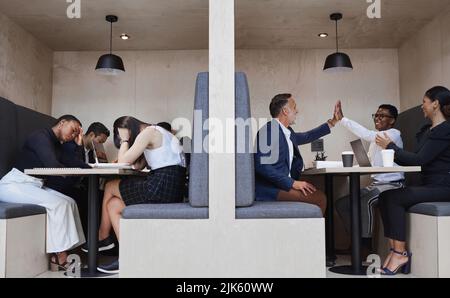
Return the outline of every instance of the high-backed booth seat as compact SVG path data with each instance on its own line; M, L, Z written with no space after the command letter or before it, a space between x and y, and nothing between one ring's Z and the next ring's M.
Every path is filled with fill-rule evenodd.
M193 123L192 150L190 165L189 194L189 202L176 204L152 204L128 206L123 211L121 222L120 259L120 277L274 277L325 276L325 247L324 220L318 207L310 204L290 202L255 202L255 176L252 150L253 142L251 137L244 138L246 151L236 151L235 171L235 217L222 226L209 217L209 188L208 153L203 150L203 141L208 134L208 130L202 130L203 123L209 116L208 73L199 73L196 82ZM235 116L238 122L240 117L245 121L250 118L250 105L248 85L245 74L237 73L235 79ZM237 147L240 133L251 136L251 124L242 131L236 128ZM226 185L227 178L221 177Z
M419 277L450 277L450 202L437 202L435 203L423 203L415 205L409 209L408 224L407 241L409 248L413 254L412 271L413 275ZM416 134L422 126L428 123L423 117L423 113L420 106L408 110L400 114L397 123L397 128L401 131L405 149L409 151L413 151L416 144ZM407 185L416 185L420 182L419 178L419 174L406 174Z
M48 269L48 262L45 248L46 238L46 213L45 208L36 205L22 204L15 204L0 202L0 277L32 277L44 272ZM0 98L0 177L3 177L6 173L10 171L16 158L20 158L17 154L22 147L26 138L30 133L38 128L50 126L56 119L15 104L5 99Z
M235 100L235 115L237 124L236 131L236 162L235 166L236 192L236 219L276 218L322 218L322 214L320 208L315 205L297 202L265 202L255 201L255 171L253 154L250 148L253 148L252 137L250 98L247 78L243 72L236 73L235 82L236 89ZM242 126L238 123L245 123L246 125Z
M195 146L200 146L201 150L192 150L190 161L189 194L188 196L189 200L187 203L163 204L146 204L132 205L125 208L122 215L122 219L208 219L208 154L203 147L203 140L208 134L208 130L201 129L202 125L209 116L208 93L208 81L198 79L195 94L194 111L202 111L193 114L193 123L192 140L191 149ZM127 221L123 220L121 224L125 224ZM200 124L200 129L197 128Z

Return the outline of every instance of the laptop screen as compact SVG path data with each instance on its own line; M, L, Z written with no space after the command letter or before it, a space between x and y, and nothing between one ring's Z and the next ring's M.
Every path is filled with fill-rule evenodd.
M350 142L352 148L355 155L355 157L360 167L370 167L372 166L364 147L362 142L361 139L359 139L354 141Z

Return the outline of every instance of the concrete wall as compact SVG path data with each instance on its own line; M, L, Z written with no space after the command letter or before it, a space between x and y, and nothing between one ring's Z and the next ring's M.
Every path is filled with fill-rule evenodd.
M342 99L344 115L355 120L368 127L373 127L371 116L381 103L389 103L399 106L398 71L397 49L366 49L364 50L345 50L350 56L355 69L351 72L337 73L324 73L322 69L326 57L333 50L238 50L236 56L236 69L247 73L249 82L253 117L270 117L268 106L271 99L275 94L289 92L296 98L299 111L297 123L293 128L298 131L305 131L324 123L327 119L331 118L336 100ZM330 160L340 160L340 155L342 151L351 149L349 142L356 138L343 128L338 126L332 130L332 134L325 138L325 149ZM315 154L310 152L310 145L301 146L302 155L307 163L312 161Z
M443 85L450 88L450 28L449 24L450 12L448 8L421 30L404 43L399 50L400 91L401 97L401 109L404 110L421 104L423 95L426 90L436 85Z
M30 34L14 23L7 17L0 13L0 96L10 100L16 103L43 113L51 114L52 89L52 66L53 52Z
M124 61L126 72L118 76L103 76L96 73L94 69L101 52L55 52L54 59L53 103L52 114L56 116L69 112L79 117L82 122L86 127L94 121L100 121L112 130L112 126L115 119L124 115L131 115L150 123L156 123L162 121L171 121L175 118L180 117L192 119L196 76L198 72L208 71L208 50L192 51L129 51L115 53L122 57ZM112 144L112 138L110 138L105 146L110 157L115 157L116 151Z
M57 116L69 112L75 114L86 126L93 121L102 121L109 127L118 116L130 114L148 122L169 121L177 117L185 117L191 120L196 73L208 70L208 52L200 50L196 51L153 51L119 52L125 62L126 73L116 77L109 77L96 74L93 69L101 52L54 52L54 74L52 115ZM332 116L333 106L337 98L342 99L345 115L356 120L369 127L373 127L371 115L381 103L390 103L399 106L398 69L397 50L393 49L348 50L355 68L353 72L338 74L327 74L322 71L324 59L332 50L236 50L236 71L243 71L248 75L253 116L257 118L269 118L268 104L274 95L281 92L291 92L297 100L300 108L299 118L295 130L306 130L321 124ZM356 138L341 127L336 127L331 135L325 138L325 149L330 159L339 159L342 151L350 149L349 141ZM301 148L306 161L311 163L313 156L308 145ZM106 147L111 158L115 153L110 139ZM188 130L182 134L189 134Z

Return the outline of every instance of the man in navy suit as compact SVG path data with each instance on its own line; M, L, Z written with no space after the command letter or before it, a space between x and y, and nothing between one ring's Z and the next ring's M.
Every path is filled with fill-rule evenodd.
M318 190L310 183L303 181L299 181L300 175L303 169L303 161L298 146L312 142L330 133L330 129L338 122L337 117L338 104L335 107L333 118L320 126L307 132L299 133L294 132L290 126L295 123L296 117L298 113L296 102L291 94L279 94L274 97L270 104L270 112L273 119L260 129L257 135L257 150L255 156L256 188L256 200L261 201L296 201L310 203L319 206L324 214L326 207L326 196L322 191Z

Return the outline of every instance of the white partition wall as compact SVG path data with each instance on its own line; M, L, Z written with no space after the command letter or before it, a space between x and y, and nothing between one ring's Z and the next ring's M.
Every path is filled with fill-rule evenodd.
M210 119L209 130L209 213L212 220L220 223L234 218L235 197L235 161L234 147L235 140L234 125L235 103L234 105L235 87L234 22L234 0L216 1L210 0L209 29L209 115ZM223 142L223 146L218 145Z

